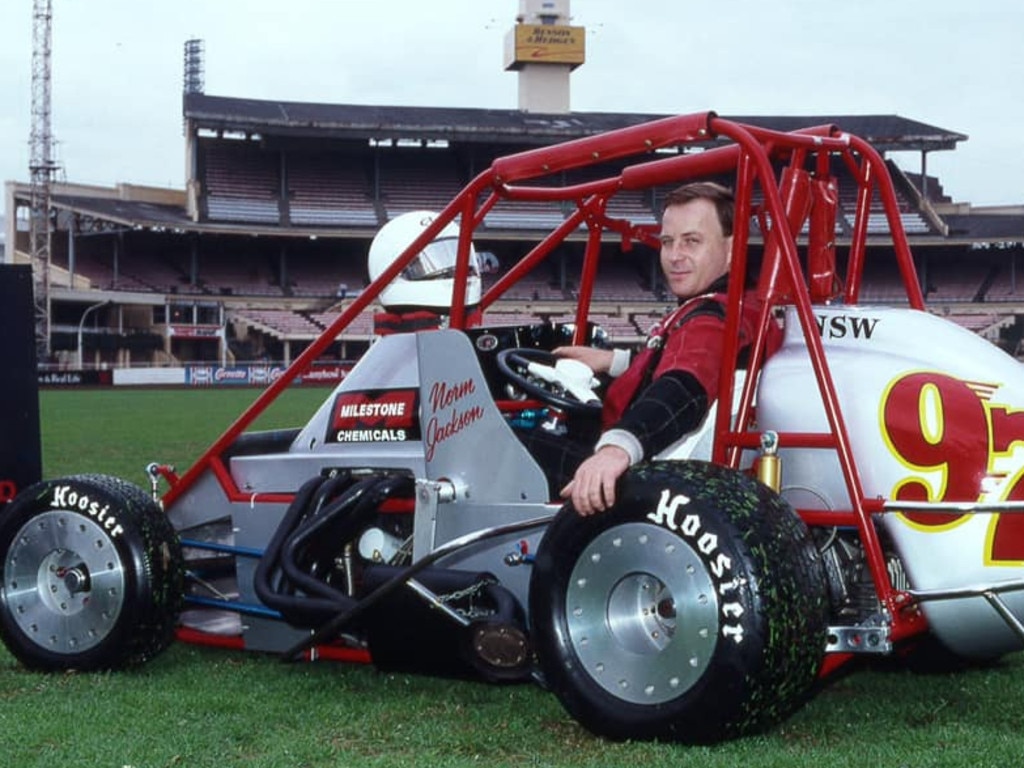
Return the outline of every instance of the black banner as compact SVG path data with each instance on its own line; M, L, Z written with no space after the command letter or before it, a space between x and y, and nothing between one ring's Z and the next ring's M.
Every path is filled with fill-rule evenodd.
M4 376L0 376L0 503L11 500L16 492L41 479L42 468L35 339L35 315L31 266L25 265L1 265L0 270L0 329L0 359L3 363Z
M38 382L40 387L88 387L111 386L113 382L112 372L108 370L87 370L83 371L73 370L55 370L53 371L40 371L38 375Z

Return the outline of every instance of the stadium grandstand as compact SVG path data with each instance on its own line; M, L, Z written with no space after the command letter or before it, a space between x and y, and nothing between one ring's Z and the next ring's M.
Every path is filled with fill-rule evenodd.
M183 94L185 186L177 191L123 183L112 188L54 183L50 199L50 360L42 362L54 368L286 363L314 339L367 283L366 253L378 227L405 210L439 209L495 158L518 151L637 124L665 115L523 109L435 108L270 101L210 95L188 88ZM1022 335L1024 289L1016 277L1024 246L1024 214L1020 208L984 210L951 201L938 178L923 172L929 152L954 150L968 136L894 115L727 116L735 120L779 130L832 123L869 141L888 158L896 153L919 153L922 173L908 173L888 159L921 281L931 308L1016 351ZM654 251L640 247L624 255L616 243L607 243L606 265L598 276L594 310L615 343L639 343L651 322L669 306ZM488 322L513 324L570 316L585 232L492 307ZM487 214L476 241L492 281L566 214L556 204L500 203ZM32 198L29 184L6 183L6 261L29 260L26 220ZM338 364L356 359L373 339L372 314L370 310L338 339L329 357ZM615 199L615 204L637 221L655 221L664 189ZM868 271L861 296L870 301L896 300L899 278L880 267ZM882 214L869 224L869 236L888 233ZM849 222L840 216L839 255L849 239ZM853 189L844 167L836 167L840 190ZM840 207L852 210L855 202L840 196ZM869 264L892 264L892 259L868 259Z

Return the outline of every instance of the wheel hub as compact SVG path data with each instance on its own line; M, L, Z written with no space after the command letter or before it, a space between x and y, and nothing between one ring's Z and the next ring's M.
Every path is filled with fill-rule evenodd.
M89 591L90 587L90 581L87 566L83 563L72 568L66 569L59 569L56 575L63 579L64 585L69 595L75 595L80 593Z
M569 634L574 648L588 674L602 687L619 698L638 704L657 704L678 697L699 679L711 660L718 633L718 601L712 580L697 553L680 537L660 527L644 523L631 523L615 527L595 537L577 560L566 595Z
M90 519L61 511L42 513L30 521L16 534L5 560L5 591L8 608L14 621L30 640L52 652L65 654L80 653L98 644L112 629L120 614L125 592L125 571L119 555L104 531Z

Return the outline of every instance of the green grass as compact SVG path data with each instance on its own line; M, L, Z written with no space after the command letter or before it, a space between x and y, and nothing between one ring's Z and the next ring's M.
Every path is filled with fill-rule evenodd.
M588 735L567 716L553 696L532 685L498 686L409 675L383 674L370 668L329 663L283 665L276 657L179 645L137 670L113 674L37 674L24 671L5 650L0 650L0 751L5 766L152 767L172 766L551 766L698 766L708 768L744 766L896 766L921 767L1018 765L1024 749L1024 660L1019 653L990 668L945 675L924 675L884 666L854 670L828 683L798 715L768 734L710 747L692 748L652 743L610 743ZM257 395L253 390L101 390L80 392L48 391L41 394L46 476L85 471L117 474L144 484L144 466L150 461L173 463L183 470ZM284 426L305 418L318 404L325 390L295 389L261 426Z
M44 476L49 477L82 472L98 472L115 475L146 485L145 466L152 461L173 465L182 473L257 398L259 390L229 387L207 390L151 389L44 390L40 394L40 405ZM329 391L319 387L296 387L287 390L251 428L267 429L301 425L310 417Z

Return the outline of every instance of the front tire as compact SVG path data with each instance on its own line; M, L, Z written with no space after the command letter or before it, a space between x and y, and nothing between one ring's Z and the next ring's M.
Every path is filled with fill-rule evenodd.
M45 481L23 491L0 515L0 635L13 655L29 668L47 671L113 669L142 663L165 649L171 643L183 592L183 559L177 536L159 506L140 488L117 478L99 475L82 475Z
M534 643L546 681L571 715L592 732L613 739L660 739L704 744L759 731L784 719L804 702L815 680L825 650L828 613L823 565L804 523L776 493L743 474L705 462L664 462L638 467L623 477L614 509L582 519L567 505L548 528L538 551L530 586L530 611Z

